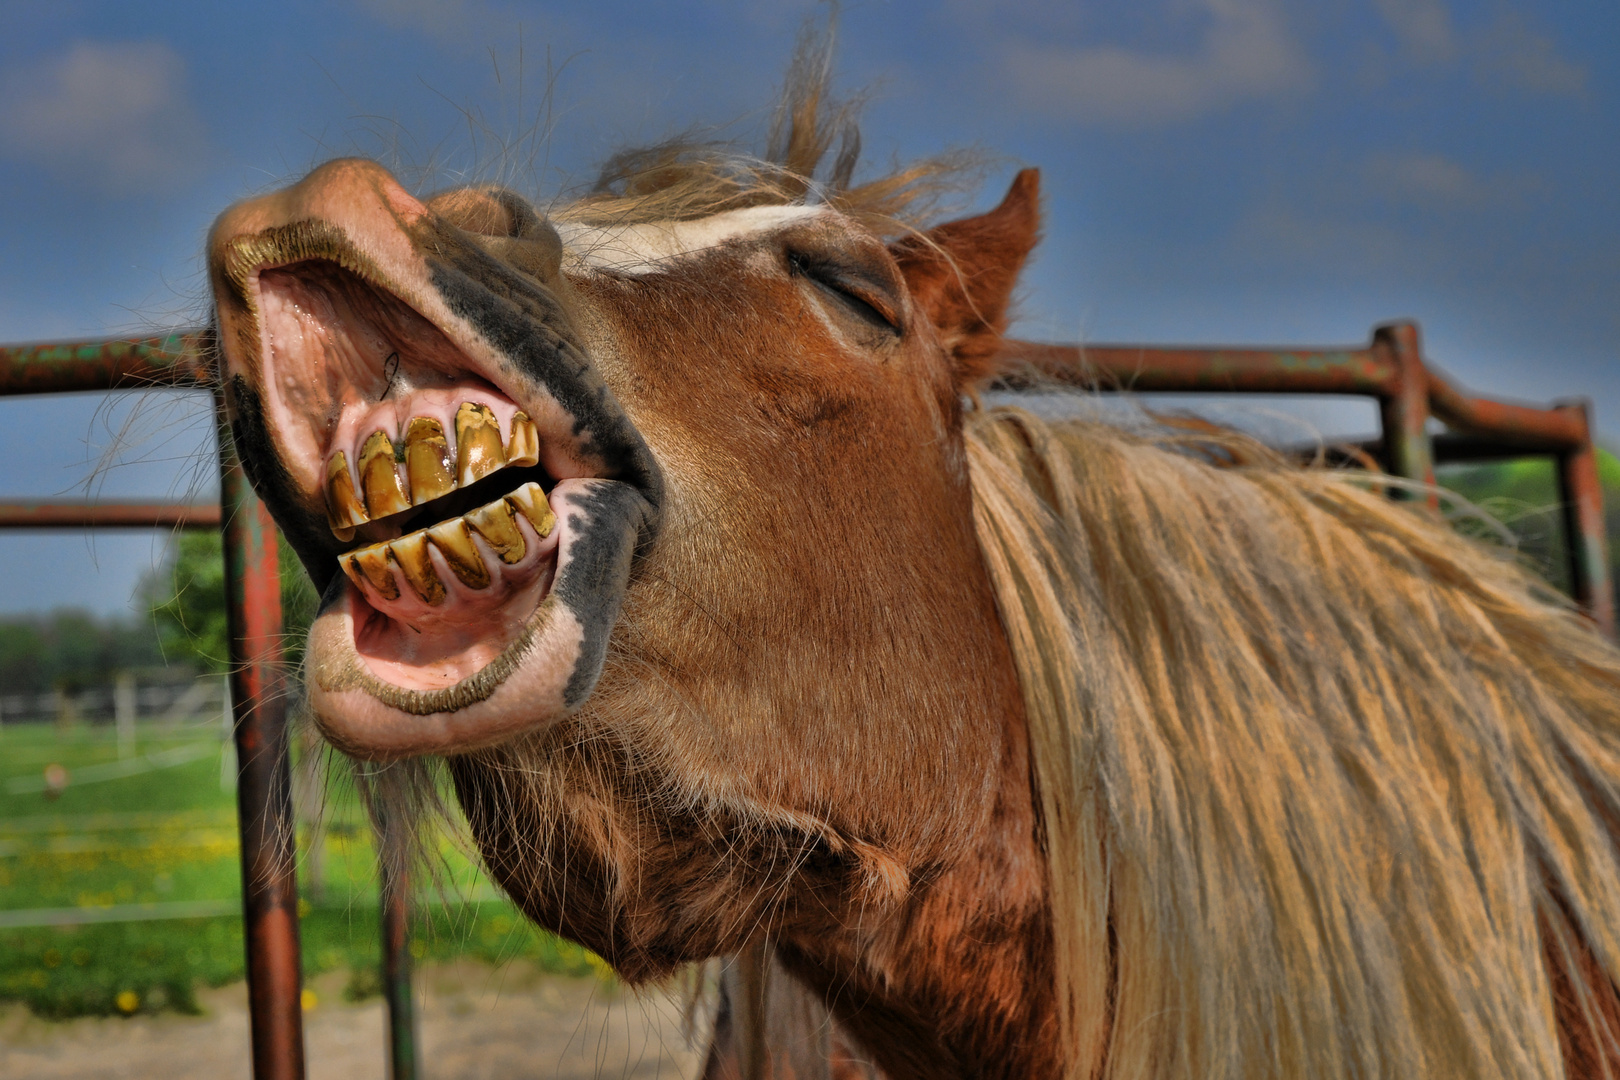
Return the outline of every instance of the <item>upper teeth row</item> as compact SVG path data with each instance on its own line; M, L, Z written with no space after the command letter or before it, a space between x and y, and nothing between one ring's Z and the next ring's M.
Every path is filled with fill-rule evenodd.
M526 413L518 412L512 419L510 439L503 447L498 419L486 405L464 401L455 415L455 451L454 456L439 420L417 416L407 424L402 442L396 445L385 430L376 430L362 443L357 470L361 481L358 493L344 451L337 452L328 462L325 493L329 524L334 534L344 542L353 538L355 526L405 510L466 486L506 465L529 466L538 464L538 432Z

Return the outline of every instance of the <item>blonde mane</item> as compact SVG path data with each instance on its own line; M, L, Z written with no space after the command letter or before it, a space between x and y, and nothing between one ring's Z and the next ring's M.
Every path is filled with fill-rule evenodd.
M1563 1075L1553 996L1574 994L1596 1046L1615 1044L1584 982L1554 987L1542 946L1544 932L1567 972L1579 971L1582 946L1610 980L1620 976L1620 868L1612 829L1620 819L1620 654L1507 560L1414 510L1368 492L1346 474L1270 463L1224 470L1100 423L1045 421L1014 407L975 412L966 423L976 526L1024 687L1052 886L1071 1077L1543 1077Z

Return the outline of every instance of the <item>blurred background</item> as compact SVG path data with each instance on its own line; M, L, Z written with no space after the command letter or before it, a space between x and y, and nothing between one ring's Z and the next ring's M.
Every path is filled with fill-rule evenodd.
M1017 167L1042 168L1046 235L1026 279L1014 334L1051 341L1329 345L1365 343L1376 322L1419 320L1429 361L1472 392L1541 404L1569 394L1593 397L1599 439L1620 441L1620 7L1595 0L943 0L931 5L847 2L838 13L838 86L865 99L864 158L869 169L959 146L983 152L986 183L961 208L992 206ZM232 200L282 184L333 155L377 155L417 189L496 178L548 202L582 188L614 150L692 131L758 148L798 28L830 10L804 1L726 0L686 4L480 0L288 0L275 4L11 0L0 9L0 343L137 334L207 321L199 252L212 217ZM83 532L0 534L0 880L0 1041L27 1017L182 1013L241 974L228 752L222 743L220 548L212 536ZM112 399L68 395L0 401L0 497L217 498L214 439L206 395L155 392ZM306 969L335 982L325 998L364 1002L375 988L369 833L341 784L324 817L308 811ZM601 1003L613 994L591 957L523 928L447 841L447 872L460 892L426 947L445 964L516 959ZM1558 523L1549 469L1530 462L1453 471L1445 478L1514 527L1529 561L1557 576ZM1290 442L1376 433L1370 401L1171 401ZM37 912L197 903L191 919L57 924ZM299 781L312 793L326 764L311 753ZM619 1069L669 1066L657 1049ZM1620 485L1620 464L1605 456L1604 481Z

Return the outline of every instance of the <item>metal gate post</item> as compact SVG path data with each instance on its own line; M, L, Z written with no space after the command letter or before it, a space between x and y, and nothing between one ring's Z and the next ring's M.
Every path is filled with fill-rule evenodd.
M302 986L295 865L296 839L291 795L286 700L280 669L282 620L276 526L246 480L223 422L221 428L221 486L231 682L238 761L238 801L247 971L251 1011L251 1050L255 1080L303 1080L305 1069L301 1005Z
M1423 364L1418 327L1409 321L1378 326L1374 336L1375 347L1382 344L1395 364L1395 380L1392 394L1380 398L1380 413L1387 468L1394 475L1433 485L1435 481L1432 449L1427 429L1429 410L1428 374ZM1392 493L1398 498L1416 499L1416 494L1396 488ZM1431 508L1438 510L1438 498L1432 491L1426 498Z
M1609 573L1606 532L1596 454L1590 435L1590 402L1585 399L1557 402L1555 409L1578 416L1582 437L1580 446L1557 455L1558 477L1573 596L1605 634L1614 637L1616 616L1615 601Z

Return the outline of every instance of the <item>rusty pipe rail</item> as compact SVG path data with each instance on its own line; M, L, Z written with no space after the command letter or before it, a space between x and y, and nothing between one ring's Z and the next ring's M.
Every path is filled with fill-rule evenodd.
M1165 348L1131 345L1069 345L1007 340L1001 354L1011 371L1001 382L1010 388L1027 388L1048 381L1106 391L1355 395L1375 398L1379 402L1383 464L1393 474L1433 485L1436 454L1460 445L1468 459L1546 454L1556 461L1564 513L1569 565L1575 598L1604 632L1614 637L1616 618L1588 401L1557 402L1552 408L1536 408L1466 395L1424 362L1418 325L1404 321L1377 327L1367 346L1340 348ZM1431 415L1467 438L1460 444L1430 439L1426 424Z
M1003 358L1026 367L1028 374L1015 373L1004 380L1012 387L1029 387L1038 378L1105 391L1353 395L1383 399L1396 397L1403 388L1396 337L1416 333L1415 324L1401 323L1380 327L1369 345L1360 348L1284 349L1166 348L1132 345L1076 345L1040 343L1009 339L1002 349ZM1558 407L1542 409L1467 396L1430 367L1423 366L1421 383L1431 415L1459 431L1490 435L1512 450L1521 442L1528 452L1572 451L1590 440L1585 424Z
M79 528L115 529L218 529L223 517L219 504L192 504L147 502L38 501L0 500L0 529L56 529Z
M237 802L254 1077L260 1080L302 1080L305 1074L302 1016L302 980L296 876L296 825L291 796L289 741L281 648L282 614L276 525L252 490L221 425L221 497L231 686L238 765Z

